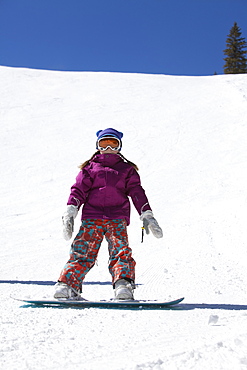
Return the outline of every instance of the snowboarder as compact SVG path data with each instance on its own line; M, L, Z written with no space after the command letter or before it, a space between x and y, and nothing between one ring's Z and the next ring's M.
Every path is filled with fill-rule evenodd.
M105 236L108 243L109 257L109 270L112 277L112 282L115 295L115 299L134 299L133 292L135 285L135 261L132 256L132 251L128 243L127 227L130 221L130 203L128 197L130 197L144 224L147 234L150 230L156 238L161 238L163 234L153 214L144 190L141 185L137 165L127 160L121 153L123 133L112 128L108 128L97 132L96 153L87 161L80 166L81 170L76 178L76 182L71 188L71 192L67 204L67 209L63 216L63 231L64 237L67 241L72 237L74 220L78 213L79 208L83 205L81 218L82 222L80 229L71 246L70 258L64 267L56 284L54 298L76 299L80 297L83 281L88 271L94 266L102 240Z

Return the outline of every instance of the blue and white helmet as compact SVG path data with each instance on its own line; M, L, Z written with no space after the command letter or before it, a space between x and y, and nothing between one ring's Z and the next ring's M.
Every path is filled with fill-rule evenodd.
M120 145L118 149L120 151L122 147L122 141L123 133L116 130L112 128L108 128L104 130L99 130L96 134L97 138L96 147L96 149L100 148L98 146L99 141L104 137L116 137L114 138L118 139Z

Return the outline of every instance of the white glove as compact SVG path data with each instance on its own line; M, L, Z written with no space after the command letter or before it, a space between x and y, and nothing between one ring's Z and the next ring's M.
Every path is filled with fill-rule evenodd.
M151 210L147 210L141 214L140 218L143 222L143 226L146 232L146 234L149 234L149 230L151 230L151 231L156 238L161 238L163 237L163 233L162 230L158 224L158 223L154 217L153 218L153 214Z
M63 236L65 240L67 240L71 239L73 231L74 231L74 220L76 217L78 213L78 210L76 206L72 205L68 205L67 208L66 212L64 213L62 217L63 227Z

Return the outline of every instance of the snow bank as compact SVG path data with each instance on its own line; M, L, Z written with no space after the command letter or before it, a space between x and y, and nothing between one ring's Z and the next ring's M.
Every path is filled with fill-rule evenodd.
M173 76L109 73L57 72L0 67L1 145L0 219L1 229L1 336L0 365L6 369L105 369L109 370L132 369L244 369L247 365L246 302L247 288L246 249L247 231L247 175L247 75L231 75L204 77L177 77ZM61 215L65 207L70 188L78 171L77 165L91 156L95 149L96 130L112 127L124 132L123 155L139 165L141 178L155 215L164 232L164 238L159 240L147 235L141 245L141 224L136 211L132 207L132 222L129 228L129 238L137 264L137 281L136 298L156 299L186 297L180 311L134 311L87 309L83 310L22 307L9 296L50 297L53 293L53 285L69 255L69 244L62 239ZM110 298L112 291L107 265L107 245L103 242L97 265L88 275L84 287L84 295L89 299ZM80 228L78 216L76 228Z

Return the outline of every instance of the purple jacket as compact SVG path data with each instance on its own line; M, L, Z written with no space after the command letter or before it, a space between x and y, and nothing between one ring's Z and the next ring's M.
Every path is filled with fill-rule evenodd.
M136 170L131 165L127 163L117 154L97 154L79 173L76 179L76 183L72 186L70 195L67 205L76 205L79 209L81 205L84 204L82 211L82 219L126 219L128 225L130 221L130 206L129 197L131 198L135 207L139 214L147 210L151 210L144 189L141 187L140 178Z

